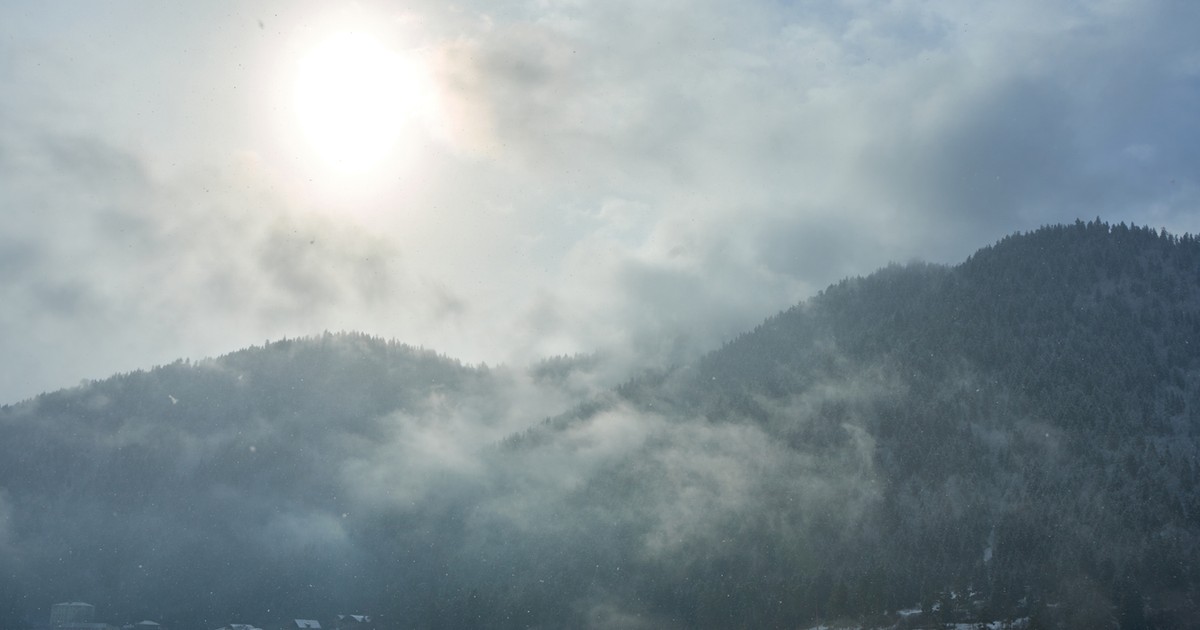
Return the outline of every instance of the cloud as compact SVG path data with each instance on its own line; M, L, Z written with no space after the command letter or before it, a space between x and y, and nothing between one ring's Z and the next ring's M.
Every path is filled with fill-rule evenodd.
M1112 141L1157 118L1145 109L1158 106L1172 120L1196 91L1158 69L1178 66L1194 46L1173 35L1149 52L1135 46L1146 32L1158 32L1172 15L1116 3L1100 10L1043 12L1031 5L986 8L999 24L949 6L892 3L850 13L821 5L809 12L777 12L778 29L763 26L764 7L746 7L746 15L721 21L714 7L700 6L694 13L726 27L666 48L662 55L634 57L649 38L676 44L678 33L656 21L658 10L628 8L622 48L573 63L620 68L620 81L603 84L609 101L636 93L645 128L605 127L608 153L570 142L573 136L522 129L511 141L545 147L564 163L583 155L593 163L582 171L601 178L649 209L650 221L632 239L584 236L569 253L571 283L588 266L585 286L609 300L605 305L560 283L559 311L592 299L573 322L586 321L587 312L602 314L612 329L646 332L645 338L661 339L664 330L690 331L689 313L706 313L708 326L725 319L744 325L846 274L866 273L887 262L919 257L952 263L1009 231L1099 214L1190 226L1180 184L1170 189L1119 157L1127 144ZM584 10L571 24L584 42L612 24ZM657 134L669 134L661 155L638 143ZM703 67L675 58L681 51L703 61ZM1192 180L1166 166L1177 182ZM590 93L593 82L567 99ZM1194 144L1167 141L1185 151ZM619 168L636 177L612 176ZM1122 32L1130 20L1139 27Z
M244 161L166 179L153 178L141 164L143 158L92 138L24 139L22 168L5 172L7 202L14 208L0 251L0 272L13 280L3 287L6 307L0 314L10 330L25 330L32 334L5 337L0 344L15 354L41 357L5 397L12 398L71 383L64 373L74 373L76 379L168 361L179 356L211 354L271 337L350 328L377 329L381 319L391 318L393 335L413 327L433 327L467 309L464 300L445 287L412 275L396 245L326 216L298 209L272 190L273 180ZM65 352L84 345L92 350L64 371ZM10 147L23 140L9 137Z
M808 536L818 530L829 536L861 527L883 494L874 468L875 444L867 427L872 406L894 394L894 377L882 367L844 381L821 383L787 400L759 400L761 414L753 419L725 411L707 418L672 402L667 408L606 395L596 400L593 410L572 413L533 428L520 439L475 461L469 471L451 463L457 458L431 457L478 484L485 475L488 493L480 495L470 517L472 544L485 545L496 537L517 536L574 543L582 535L622 547L603 553L628 554L628 561L672 564L693 562L692 551L702 549L709 559L723 549L734 555L763 541L817 552ZM695 395L685 388L698 385L681 381L666 387L683 401ZM426 484L425 474L405 472L396 476L417 487ZM621 532L618 544L605 538L609 532ZM398 459L408 461L421 457L410 452Z
M314 511L306 513L285 512L273 515L255 533L259 536L256 547L267 551L270 556L285 560L293 558L298 554L312 555L318 553L327 558L342 555L352 551L344 522L340 515Z
M1200 51L1191 37L1197 9L1184 3L1104 2L1083 6L1028 3L874 2L855 3L557 3L413 5L402 15L370 2L357 7L426 63L441 109L416 165L389 183L341 193L300 181L312 173L293 172L292 144L271 145L263 129L287 131L267 92L239 93L261 71L286 66L265 51L304 39L271 39L249 15L219 48L167 14L154 14L159 34L107 52L92 45L119 20L72 26L89 44L87 65L53 53L53 30L32 17L4 100L0 144L6 224L0 255L7 328L29 333L0 338L0 348L34 366L16 377L8 398L185 354L215 354L262 338L354 327L435 347L473 361L526 361L548 354L601 350L649 365L685 361L840 278L916 257L951 263L1009 232L1084 216L1199 231L1195 108ZM170 56L170 68L195 68L175 76L134 62L155 40L174 34L196 46ZM268 10L282 33L318 27L307 7ZM115 74L109 86L82 77L106 60ZM163 113L134 98L139 91L163 95ZM366 223L339 216L360 206ZM70 356L86 337L90 357ZM40 62L63 72L32 73Z
M447 497L487 486L491 473L489 455L504 438L523 431L542 420L562 413L578 402L581 392L577 381L560 384L537 379L521 369L498 367L486 371L485 377L451 391L435 390L405 410L372 421L378 425L379 436L354 440L344 445L345 460L337 464L339 479L356 503L366 510L407 509L443 495ZM555 466L554 474L564 474L563 468ZM584 387L582 394L590 393L592 388Z

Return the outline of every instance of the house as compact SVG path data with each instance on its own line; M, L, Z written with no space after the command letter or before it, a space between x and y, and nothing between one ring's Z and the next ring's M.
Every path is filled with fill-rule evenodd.
M144 620L135 624L128 624L122 627L122 630L166 630L168 629L156 622L149 620Z
M95 608L93 605L81 602L66 602L62 603L52 604L50 612L50 622L52 626L58 626L62 624L73 623L87 623L92 622L95 614Z
M340 614L335 617L333 630L374 630L375 626L371 617L367 615L355 614Z
M321 626L319 622L315 620L299 619L294 619L291 625L288 626L290 630L321 630Z

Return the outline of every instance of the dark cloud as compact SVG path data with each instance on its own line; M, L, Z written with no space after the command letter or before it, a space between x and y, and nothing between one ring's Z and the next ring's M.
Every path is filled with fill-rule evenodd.
M0 277L8 283L14 283L20 278L26 276L27 270L35 266L41 254L39 245L28 241L20 240L0 239Z
M993 87L983 94L971 95L931 121L915 121L916 128L882 136L878 147L869 148L867 172L877 174L878 181L902 207L902 212L932 231L939 224L954 230L988 233L1024 223L1027 217L1042 217L1052 222L1070 209L1062 207L1061 194L1084 183L1080 175L1068 101L1058 86L1027 81L1018 81Z
M101 303L99 296L95 295L89 286L80 282L70 280L59 282L44 280L31 285L30 292L33 302L30 306L31 312L59 318L69 321L77 318L86 313L96 313Z
M95 137L50 135L40 138L41 150L39 154L45 160L47 169L70 181L74 189L89 185L107 188L119 185L129 186L148 185L148 175L139 159L127 151Z
M820 279L844 277L856 270L855 261L866 255L867 239L863 226L850 225L850 218L833 211L825 219L782 216L759 222L756 246L763 262L772 272L802 279Z

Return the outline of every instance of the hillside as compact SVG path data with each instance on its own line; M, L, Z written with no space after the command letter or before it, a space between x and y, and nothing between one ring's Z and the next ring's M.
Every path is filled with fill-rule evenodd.
M892 625L900 608L924 607L905 623L1027 618L1034 627L1195 627L1200 569L1200 241L1095 221L1011 236L952 267L911 264L844 281L767 321L690 366L636 377L604 394L582 398L570 379L595 361L559 359L525 370L466 366L428 352L360 335L332 335L275 343L200 362L181 362L53 393L0 410L0 622L5 628L53 601L91 599L113 619L153 616L182 629L365 609L399 627L793 628L836 618Z
M1063 604L1081 617L1061 619L1074 627L1102 627L1142 592L1159 594L1149 602L1163 623L1186 612L1166 613L1200 579L1197 416L1200 411L1200 355L1200 243L1147 230L1094 223L1052 227L1006 239L953 268L898 267L832 287L809 303L778 316L706 359L695 379L731 382L698 398L706 415L750 417L795 444L812 444L814 435L866 433L873 444L872 475L881 482L872 518L884 536L876 549L856 538L840 558L848 589L872 591L872 573L885 572L884 604L901 605L913 584L975 587L994 611L1009 610L1026 596ZM798 396L818 399L804 421L772 410ZM848 384L865 380L867 386L843 395Z
M597 482L623 493L598 492L612 510L645 505L632 523L645 544L628 558L643 561L647 547L711 579L680 591L679 574L650 572L631 592L662 598L684 626L793 626L796 619L854 617L923 602L928 609L950 592L976 592L971 605L942 606L944 620L1033 615L1051 625L1093 629L1121 619L1131 628L1146 614L1163 627L1182 627L1197 614L1195 586L1200 579L1200 509L1197 416L1200 405L1200 242L1137 228L1082 222L1009 237L953 268L916 264L891 267L865 278L848 279L757 327L689 368L632 381L604 404L569 414L511 441L515 449L561 449L564 437L599 429L615 414L634 415L638 426L666 425ZM655 546L668 531L676 536L666 551ZM662 524L689 519L681 533Z
M543 386L536 397L525 391L531 381L512 371L470 367L427 351L358 334L326 334L315 338L279 341L199 362L181 361L48 394L0 410L0 597L8 609L0 627L16 627L16 619L47 610L50 600L89 598L114 619L158 618L178 627L215 627L242 618L256 619L284 609L315 615L330 606L349 608L376 602L399 580L389 560L370 553L388 526L373 506L386 500L421 501L421 509L406 515L408 528L432 529L458 488L443 488L450 480L426 479L455 448L474 449L511 431L507 422L539 411L520 406L534 398L553 405L556 393ZM428 448L458 433L467 433L437 453Z

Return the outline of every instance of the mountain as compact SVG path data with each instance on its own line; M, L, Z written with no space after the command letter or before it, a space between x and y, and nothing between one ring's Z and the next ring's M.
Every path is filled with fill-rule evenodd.
M1010 236L953 267L911 263L840 282L689 365L635 376L616 388L592 394L598 357L559 358L527 369L465 365L427 351L353 333L271 343L210 360L181 362L44 395L0 411L0 626L11 627L55 601L90 599L111 620L155 617L185 629L364 610L396 627L793 628L834 620L881 626L1026 618L1031 628L1186 628L1200 613L1200 240L1096 220Z

